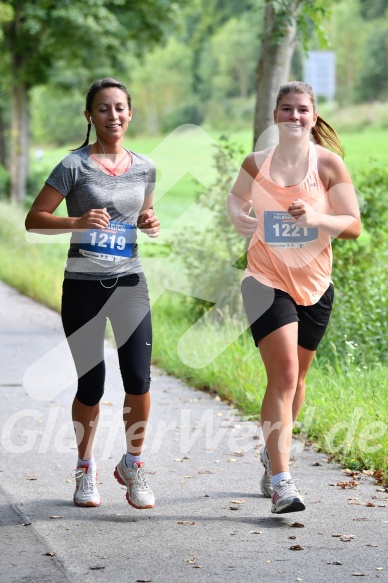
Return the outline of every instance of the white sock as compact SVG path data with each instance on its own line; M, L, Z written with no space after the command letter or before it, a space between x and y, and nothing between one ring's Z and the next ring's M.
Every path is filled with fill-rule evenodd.
M127 452L125 455L125 463L127 467L131 468L133 464L134 463L138 463L142 461L142 457L141 454L137 456L135 456Z
M78 459L77 467L81 466L86 467L87 467L91 466L96 467L96 463L94 458L93 455L90 459L86 460L79 458Z
M271 481L273 487L278 485L282 480L287 480L291 479L291 475L290 472L282 472L272 476Z

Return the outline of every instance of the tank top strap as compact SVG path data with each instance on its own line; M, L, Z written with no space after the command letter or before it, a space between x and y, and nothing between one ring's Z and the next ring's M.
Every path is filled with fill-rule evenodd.
M310 140L309 146L310 164L309 170L316 171L318 171L318 163L316 147L315 143Z
M264 161L261 167L259 172L263 177L269 181L271 181L269 172L270 166L275 150L276 146L272 147Z

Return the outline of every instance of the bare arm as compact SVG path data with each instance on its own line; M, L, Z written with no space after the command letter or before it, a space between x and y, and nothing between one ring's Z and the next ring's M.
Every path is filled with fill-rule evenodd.
M141 210L139 216L137 223L138 228L143 232L151 238L155 238L159 236L160 230L160 222L158 218L154 213L153 206L153 192L146 196Z
M314 227L320 228L327 232L333 237L344 239L356 239L360 234L361 228L360 213L354 187L352 183L350 175L344 163L340 157L326 150L319 155L319 170L320 176L328 191L329 201L334 214L330 215L317 212L307 203L299 199L295 200L289 208L289 212L301 226Z
M227 208L230 219L237 231L242 237L247 238L253 235L257 227L258 222L256 218L249 215L252 205L251 195L252 185L258 170L255 161L254 154L250 154L245 159L240 169L239 174L227 198Z
M105 209L92 209L81 217L60 217L53 214L64 198L62 194L54 188L45 184L32 205L26 217L25 224L27 231L53 235L63 233L92 228L103 229L109 224L110 216Z

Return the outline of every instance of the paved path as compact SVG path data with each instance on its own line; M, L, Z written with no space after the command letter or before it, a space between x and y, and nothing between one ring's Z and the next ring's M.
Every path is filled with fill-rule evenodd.
M0 414L0 582L93 582L211 583L289 582L328 583L354 581L357 575L367 580L388 581L388 494L379 490L370 479L362 476L359 485L352 489L331 485L350 480L338 466L326 463L324 455L309 451L295 451L292 469L308 507L305 512L278 516L270 515L270 501L260 494L259 429L255 423L241 420L237 412L212 396L195 390L155 369L152 384L153 404L145 455L151 484L157 499L155 509L138 512L126 503L124 490L113 477L113 469L122 454L124 446L120 407L123 399L120 377L115 356L109 358L107 384L95 454L99 469L99 487L103 502L100 508L77 508L72 503L74 483L70 475L76 460L75 442L70 420L70 407L74 390L73 370L69 367L59 315L0 283L0 322L1 344L0 360L2 403ZM303 550L290 550L299 544Z

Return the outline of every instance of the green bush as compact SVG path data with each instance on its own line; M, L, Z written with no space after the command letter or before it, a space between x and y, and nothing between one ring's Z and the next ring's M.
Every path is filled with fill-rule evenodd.
M233 314L242 315L242 307L240 287L241 271L237 272L232 266L241 268L235 260L244 256L246 242L240 237L231 223L226 208L226 199L235 178L238 168L237 159L241 160L243 149L239 146L232 144L226 137L220 136L220 147L216 147L214 158L214 166L216 170L216 176L213 183L207 191L201 198L201 205L211 212L212 219L206 228L191 229L176 238L175 244L180 250L184 260L184 266L188 280L191 285L193 295L195 298L199 280L201 284L200 290L203 296L213 299L217 302L217 309L220 316ZM200 316L213 304L203 300L193 300L192 310ZM198 187L203 194L203 188L198 182Z
M386 333L386 324L388 317L387 286L387 274L388 252L386 248L386 227L388 216L386 202L388 186L388 170L375 166L361 171L354 177L354 181L361 193L364 201L361 215L364 234L356 241L334 240L333 245L334 264L333 279L335 287L335 302L328 330L319 349L320 358L325 358L332 362L338 358L344 363L352 363L358 366L388 362L388 337Z
M163 133L168 133L173 131L180 126L186 124L192 124L199 125L203 122L204 116L203 106L194 101L191 103L186 103L166 114L161 121L161 129Z

